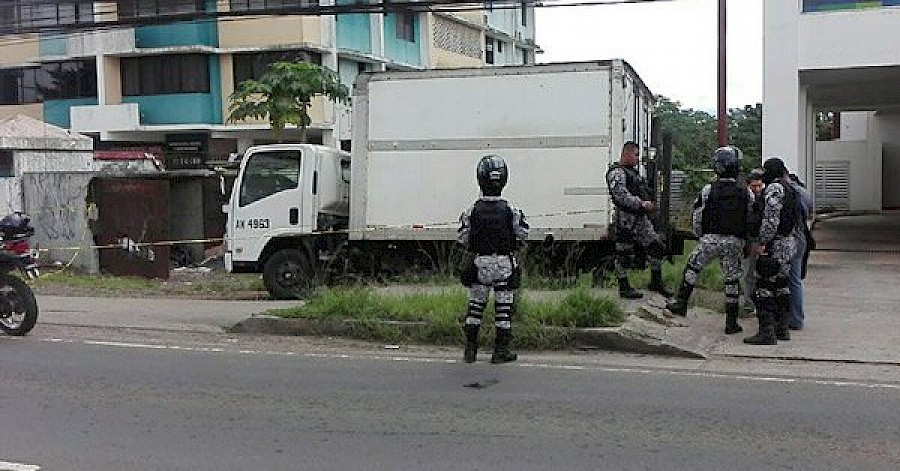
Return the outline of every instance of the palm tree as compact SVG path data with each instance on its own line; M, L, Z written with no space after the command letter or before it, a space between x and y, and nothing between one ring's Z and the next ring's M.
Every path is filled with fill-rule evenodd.
M349 104L349 89L341 83L338 75L328 68L304 62L275 62L259 80L245 80L238 85L237 89L231 96L232 103L229 112L229 119L234 122L248 118L267 119L276 137L280 142L286 124L293 124L301 128L301 140L306 143L306 128L312 123L308 111L312 98L319 95L325 95L331 101Z

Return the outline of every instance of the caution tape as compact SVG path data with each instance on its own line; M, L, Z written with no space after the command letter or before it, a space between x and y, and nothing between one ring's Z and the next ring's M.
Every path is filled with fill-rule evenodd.
M243 237L221 238L183 239L148 242L137 242L126 236L114 243L102 244L90 244L86 243L81 245L45 247L33 249L39 252L63 251L98 250L116 249L129 250L146 247L172 246L194 244L220 243L230 241L253 240L270 237L278 237L278 235L260 235ZM369 227L361 229L339 229L323 231L316 231L307 235L329 235L374 232L395 229L418 231L434 228L443 228L459 224L459 220L448 222L435 222L407 225L383 226L375 228ZM529 220L553 217L604 213L609 211L604 209L591 209L589 210L578 210L544 213L528 216Z

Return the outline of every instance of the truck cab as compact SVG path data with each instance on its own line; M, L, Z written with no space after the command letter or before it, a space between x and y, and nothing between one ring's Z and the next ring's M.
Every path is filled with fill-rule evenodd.
M350 154L333 148L308 144L277 144L251 147L245 152L228 202L222 209L227 215L225 265L227 270L233 272L262 272L267 289L278 297L278 283L287 289L300 278L308 278L315 254L309 237L315 234L345 229L349 214L350 172Z

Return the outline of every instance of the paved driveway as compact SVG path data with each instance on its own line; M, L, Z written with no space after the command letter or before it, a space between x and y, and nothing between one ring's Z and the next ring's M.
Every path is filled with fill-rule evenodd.
M836 217L818 222L813 233L820 248L812 253L805 282L806 324L803 331L792 332L793 338L790 342L781 342L775 347L746 346L741 342L742 336L730 336L716 345L712 351L722 354L900 364L900 212L894 211L878 215ZM756 326L754 321L744 321L746 331L754 330Z

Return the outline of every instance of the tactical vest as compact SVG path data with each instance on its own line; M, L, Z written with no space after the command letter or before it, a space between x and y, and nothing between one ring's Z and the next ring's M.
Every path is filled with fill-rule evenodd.
M634 167L623 166L618 163L616 163L608 170L606 180L609 181L609 173L613 170L618 168L623 170L626 176L626 187L630 194L639 198L643 201L652 201L653 199L649 188L644 179ZM642 211L634 211L629 208L622 207L613 199L613 203L620 209L631 212L638 212L642 213Z
M784 189L784 196L782 204L782 208L779 217L779 224L776 233L778 236L785 237L790 235L794 230L802 219L800 215L801 209L799 204L797 192L789 183L780 182Z
M513 213L507 202L502 200L487 200L481 199L476 202L470 216L470 247L477 255L488 255L492 254L507 255L515 251L517 244L513 223Z
M749 191L734 181L717 180L713 183L702 213L702 229L704 234L715 234L742 237L746 237L748 230L748 222L747 215L749 203Z

